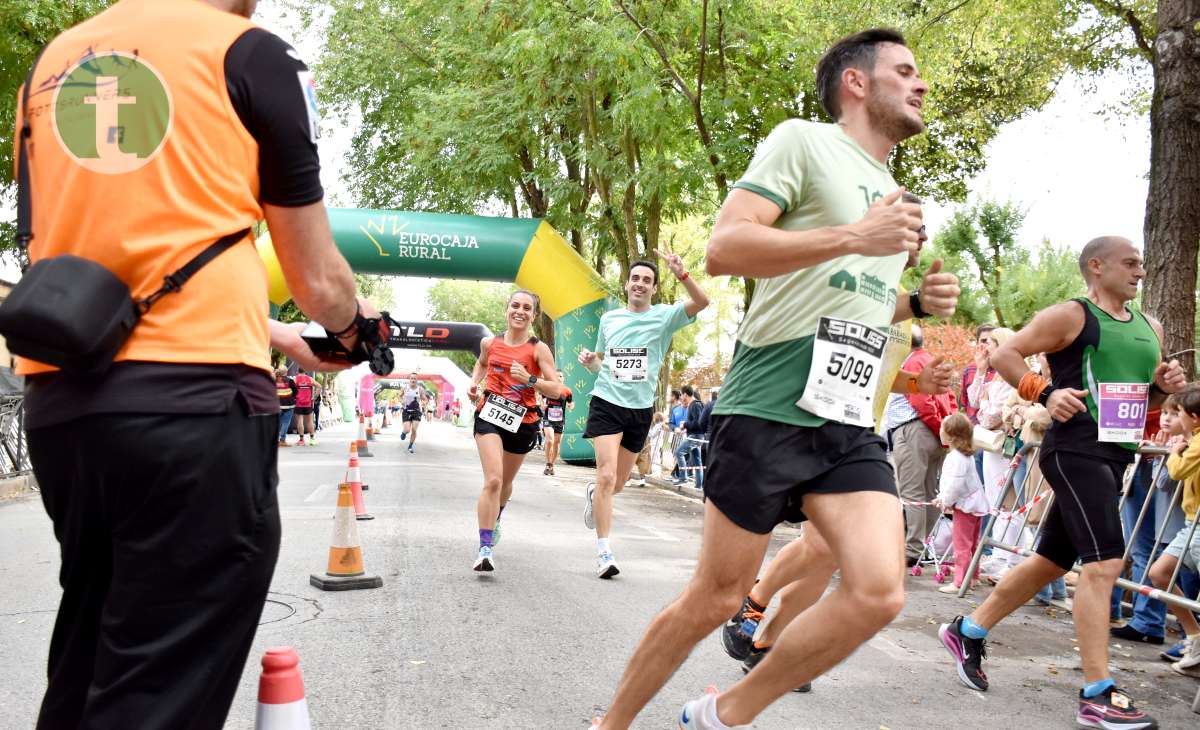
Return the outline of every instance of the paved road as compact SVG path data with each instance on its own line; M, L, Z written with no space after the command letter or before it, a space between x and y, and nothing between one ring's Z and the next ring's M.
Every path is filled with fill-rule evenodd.
M378 519L359 523L367 568L384 576L383 589L326 594L308 586L308 575L326 564L336 483L344 473L349 426L326 431L319 446L282 451L280 493L284 525L281 556L258 635L227 728L252 728L259 658L268 645L291 644L300 654L314 728L582 729L606 704L637 639L654 613L676 595L695 566L702 506L696 501L658 489L629 489L620 497L613 543L623 574L611 583L594 578L594 537L581 526L583 491L591 470L565 466L555 478L543 477L536 451L519 477L497 554L499 572L484 578L470 571L477 543L474 510L481 474L469 434L444 424L424 424L416 456L403 452L397 429L388 430L363 464L368 508ZM786 696L760 717L754 728L777 729L1073 728L1073 697L1081 681L1068 618L1024 607L996 633L988 669L994 688L984 695L961 687L935 635L936 623L969 609L968 602L937 594L931 578L910 578L910 601L900 619L816 685L813 694ZM45 653L57 601L57 551L48 520L35 496L0 505L0 642L4 682L0 682L0 728L31 727L44 682ZM1118 677L1170 728L1197 728L1200 718L1188 709L1198 683L1172 674L1152 647L1117 648ZM637 728L670 729L680 706L710 683L725 687L742 675L738 666L725 657L715 635L703 643L643 714ZM797 533L781 527L773 551Z

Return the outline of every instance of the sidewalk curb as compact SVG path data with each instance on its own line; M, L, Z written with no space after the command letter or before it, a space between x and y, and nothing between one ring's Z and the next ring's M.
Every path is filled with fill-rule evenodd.
M0 501L4 501L16 498L24 494L32 492L36 486L36 482L32 474L28 474L4 479L0 479Z
M703 501L703 491L689 486L677 486L669 480L658 477L648 476L644 479L646 479L647 484L661 490L670 492L697 501Z

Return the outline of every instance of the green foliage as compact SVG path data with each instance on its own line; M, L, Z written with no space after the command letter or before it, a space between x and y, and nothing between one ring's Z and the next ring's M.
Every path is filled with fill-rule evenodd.
M354 274L357 293L368 300L379 310L387 310L395 305L394 293L391 287L392 277L358 274ZM289 299L279 310L275 318L282 322L306 322L312 319L299 310L294 301Z
M505 313L513 285L489 282L442 280L430 287L427 296L429 315L433 320L469 322L483 324L496 334L502 334L507 327ZM475 365L475 356L469 352L446 353L451 360L469 375Z
M1053 304L1085 293L1086 288L1078 271L1078 253L1044 240L1035 248L1023 246L1015 239L1024 215L1015 205L986 201L956 213L942 230L923 250L918 267L905 273L901 284L908 290L918 286L922 275L934 259L943 259L943 269L959 276L962 292L952 323L967 326L990 322L1016 330L1028 323L1037 312Z

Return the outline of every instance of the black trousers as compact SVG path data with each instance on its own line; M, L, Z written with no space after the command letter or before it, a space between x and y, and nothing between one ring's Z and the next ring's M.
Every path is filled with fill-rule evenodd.
M38 720L38 729L216 729L222 727L237 688L258 623L279 551L280 525L276 493L278 416L250 417L239 399L222 415L94 415L29 432L30 457L60 548L62 597L50 645L47 688Z

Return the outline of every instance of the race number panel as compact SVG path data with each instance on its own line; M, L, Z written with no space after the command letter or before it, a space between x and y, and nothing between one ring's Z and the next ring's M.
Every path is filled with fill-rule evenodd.
M564 409L560 406L547 408L547 420L554 422L560 422L564 420Z
M1099 387L1098 412L1099 410L1098 437L1099 442L1110 442L1127 443L1140 441L1143 435L1148 408L1149 384L1141 383L1100 383Z
M643 382L647 380L648 370L648 348L643 347L639 348L611 348L608 352L608 357L612 365L612 370L615 380L622 382Z
M482 420L513 433L517 432L522 422L527 409L520 404L497 395L489 393L479 415Z
M804 392L795 405L820 417L847 424L865 427L873 427L873 402L882 367L882 359L887 340L885 333L858 322L828 317L821 317L814 339L812 361Z

